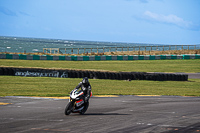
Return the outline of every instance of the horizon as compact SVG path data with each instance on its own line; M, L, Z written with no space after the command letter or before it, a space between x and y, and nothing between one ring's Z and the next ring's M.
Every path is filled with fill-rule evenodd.
M200 45L200 43L198 44L163 44L149 43L141 43L127 42L114 42L104 41L100 41L86 40L76 40L66 39L52 38L45 38L31 37L24 37L10 36L0 36L1 37L16 38L22 38L31 39L35 39L50 40L55 40L60 41L58 40L69 41L75 41L80 42L78 41L83 42L89 42L104 43L117 43L121 44L119 43L124 44L137 44L141 45L139 44L144 45L142 44L146 45L150 45L148 46L155 45L167 45L165 46L172 45L186 45L184 46L189 45Z

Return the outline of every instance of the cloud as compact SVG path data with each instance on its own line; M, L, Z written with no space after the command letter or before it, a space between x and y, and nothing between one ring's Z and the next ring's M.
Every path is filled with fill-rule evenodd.
M194 30L199 30L199 26L194 24L192 23L194 22L189 21L185 21L184 19L172 14L168 15L158 14L148 11L144 12L145 19L148 20L155 22L163 23L168 24L172 24L185 29Z
M14 12L5 7L1 6L0 7L0 12L4 14L5 15L12 16L16 16L18 15Z
M20 11L19 12L20 14L24 16L32 16L27 13Z

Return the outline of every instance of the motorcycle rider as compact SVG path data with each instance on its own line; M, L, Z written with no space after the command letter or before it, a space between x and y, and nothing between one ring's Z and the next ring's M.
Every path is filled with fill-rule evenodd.
M84 96L84 100L86 104L88 102L91 95L91 86L87 77L84 77L82 81L83 82L81 82L77 85L75 89L77 89L81 88L82 92L83 90Z

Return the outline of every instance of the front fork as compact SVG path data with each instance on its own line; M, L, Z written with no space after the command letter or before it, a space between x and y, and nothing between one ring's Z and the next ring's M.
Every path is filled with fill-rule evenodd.
M70 98L69 97L69 102L73 102L73 108L71 108L71 111L75 110L75 108L76 102L74 101Z

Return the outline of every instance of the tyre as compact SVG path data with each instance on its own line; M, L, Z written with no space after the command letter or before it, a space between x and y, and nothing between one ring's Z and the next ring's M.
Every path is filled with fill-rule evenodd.
M159 80L157 81L164 81L164 74L159 74Z
M100 72L96 72L96 77L97 79L101 79L101 77Z
M134 73L131 73L131 80L136 80L136 77Z
M100 72L100 79L104 79L105 77L104 73L102 72Z
M181 75L179 73L178 77L178 81L181 81Z
M176 75L174 74L172 74L172 81L176 81Z
M167 74L163 74L163 80L166 81L168 80Z
M144 75L140 73L139 74L139 80L143 80L144 79Z
M160 80L159 77L160 79L159 74L155 74L155 81L159 81Z
M131 80L129 72L125 72L127 73L124 73L125 77L125 80Z
M0 75L3 75L3 70L4 69L0 68Z
M77 78L76 75L76 71L72 70L74 71L71 71L72 75L72 78Z
M123 80L123 76L122 73L119 73L119 80Z
M75 71L76 75L75 73L76 78L80 78L80 72L79 71Z
M92 73L93 75L93 79L97 79L97 72L93 71Z
M120 80L120 73L115 73L115 77L116 75L115 79Z
M89 102L87 102L84 108L83 107L83 111L82 109L80 113L82 116L87 110L89 106Z
M111 78L110 76L111 79L115 79L115 74L114 73L110 73Z
M82 71L80 75L82 79L83 77L84 79L84 72Z
M109 77L108 72L104 72L104 79L109 79Z
M70 69L68 72L68 77L71 78L72 78L72 71Z
M139 74L135 73L135 76L136 80L139 80Z
M152 80L156 81L156 75L154 74L152 74Z
M172 78L172 74L167 74L167 80L169 81L170 80L171 82Z
M106 72L105 75L106 73L106 79L111 79L111 75L110 72Z
M89 79L93 79L93 72L89 71L88 70L89 76L88 77Z
M187 81L188 79L188 75L183 75L183 81Z
M3 75L7 75L8 73L8 72L7 68L3 68Z
M87 77L87 72L85 71L83 71L83 78L86 77Z
M146 74L145 76L144 74L144 79L147 80L151 80L150 75Z
M120 80L126 80L126 76L125 73L121 72L120 75Z
M86 73L83 69L82 74L82 78L86 77Z
M72 111L74 103L75 102L69 102L65 109L65 115L69 115Z

